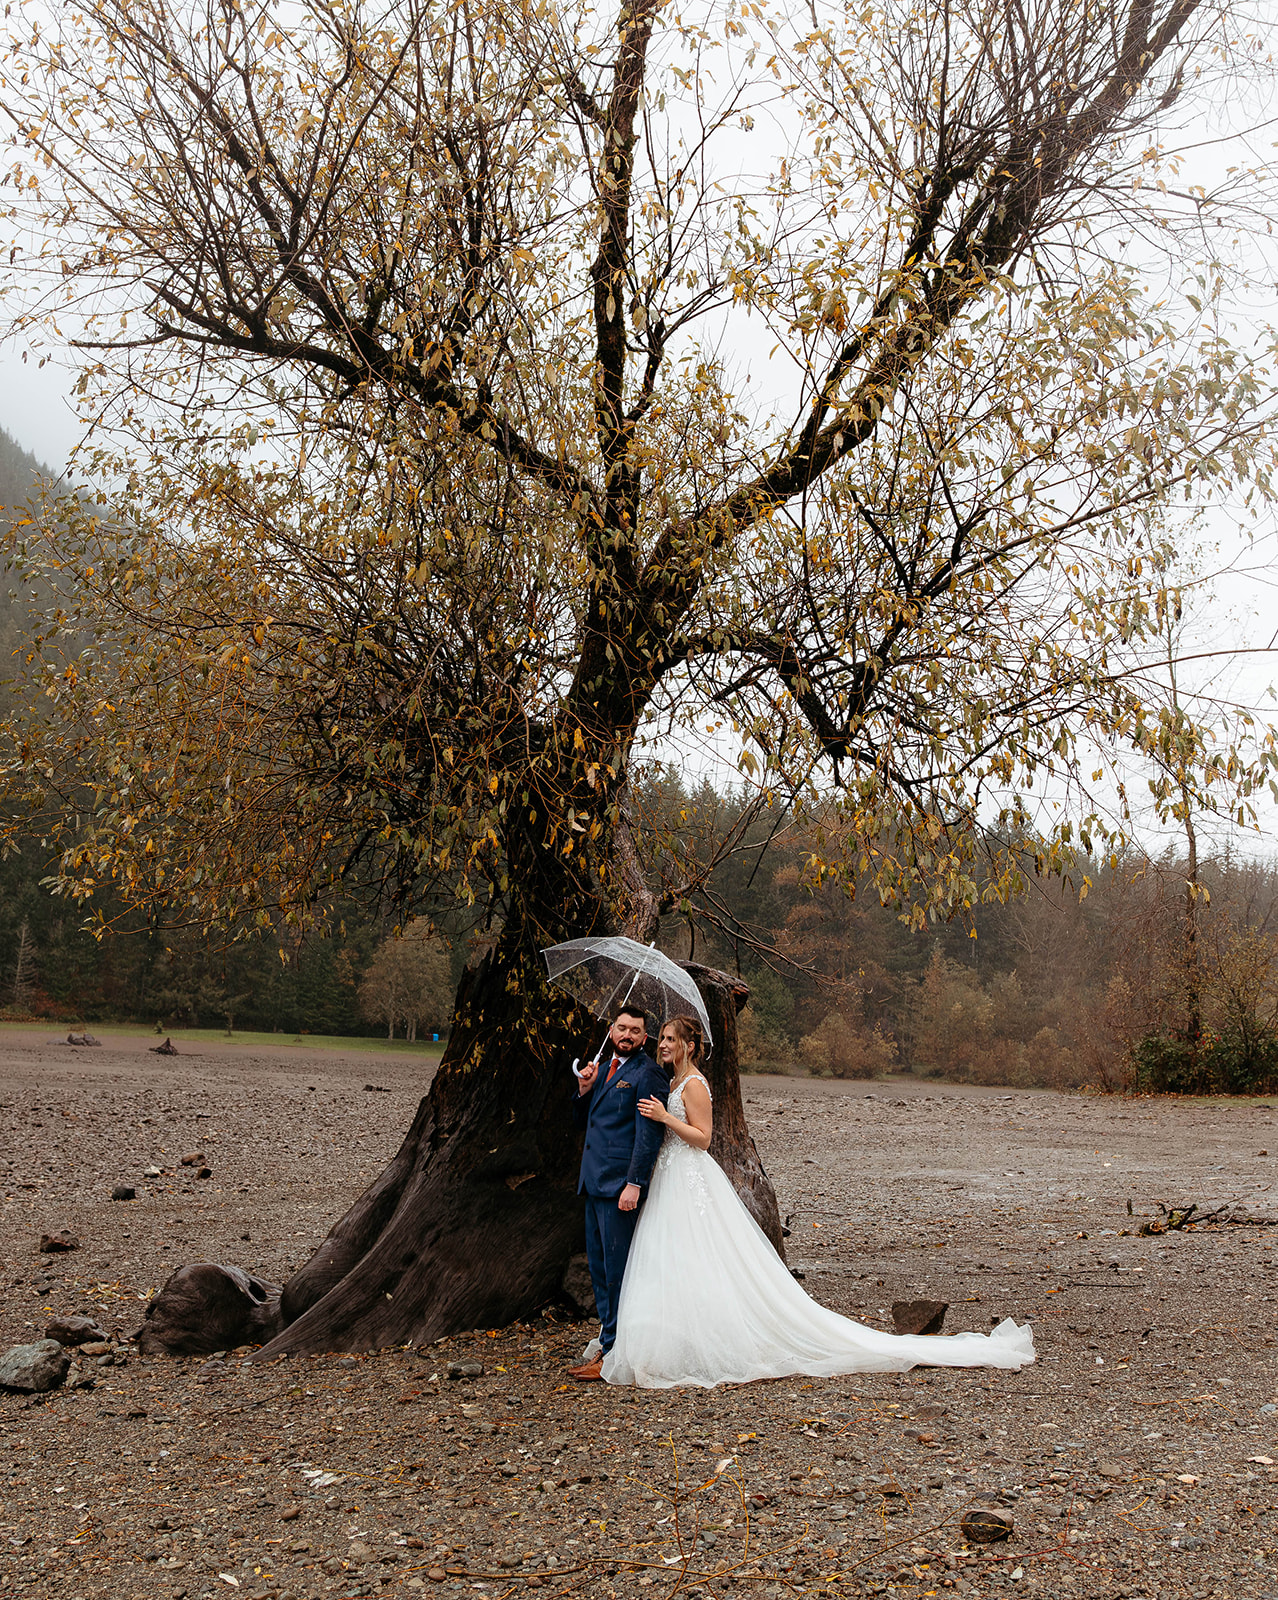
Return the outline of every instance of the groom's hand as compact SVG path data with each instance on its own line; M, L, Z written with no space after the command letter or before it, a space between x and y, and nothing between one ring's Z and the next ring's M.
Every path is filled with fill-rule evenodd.
M598 1060L587 1060L585 1067L581 1070L578 1080L579 1095L584 1095L589 1092L594 1085L598 1074L599 1066Z
M623 1211L633 1211L638 1205L641 1194L640 1187L630 1182L625 1187L618 1198L618 1208Z

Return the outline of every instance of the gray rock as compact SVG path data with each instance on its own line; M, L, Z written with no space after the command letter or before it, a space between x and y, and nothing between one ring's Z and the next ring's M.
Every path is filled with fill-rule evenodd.
M120 1184L113 1188L110 1197L112 1201L131 1201L136 1199L136 1189L132 1186Z
M63 1346L79 1346L90 1342L105 1341L107 1337L106 1331L94 1320L86 1316L54 1317L47 1325L44 1336L46 1340L55 1340Z
M449 1379L476 1378L483 1376L484 1368L482 1363L472 1360L450 1361L447 1366L447 1375Z
M46 1392L58 1386L63 1380L70 1365L70 1358L62 1345L53 1339L46 1339L32 1344L13 1346L0 1359L0 1387L14 1389L29 1393Z

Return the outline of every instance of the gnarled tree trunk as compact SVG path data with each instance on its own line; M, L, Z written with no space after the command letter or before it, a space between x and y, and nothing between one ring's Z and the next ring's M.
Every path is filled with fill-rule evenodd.
M598 1045L599 1025L545 983L527 957L510 957L499 947L466 976L459 996L455 1026L438 1073L395 1157L285 1287L280 1305L287 1326L257 1357L423 1343L466 1329L504 1325L560 1298L569 1260L583 1249L583 1210L576 1194L580 1142L570 1112L575 1086L568 1064ZM736 1012L748 993L738 981L703 967L690 968L706 1000L716 1044L708 1069L715 1105L714 1154L779 1250L781 1238L775 1197L746 1127L738 1078Z

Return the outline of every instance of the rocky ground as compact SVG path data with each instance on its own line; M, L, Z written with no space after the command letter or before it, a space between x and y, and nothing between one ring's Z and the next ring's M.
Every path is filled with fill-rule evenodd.
M1232 1222L1142 1238L1161 1201L1278 1218L1273 1104L1127 1101L942 1086L746 1079L747 1110L791 1228L789 1258L821 1301L888 1328L892 1300L926 1296L950 1301L947 1331L987 1327L1005 1314L1032 1321L1041 1358L1019 1375L934 1371L696 1392L633 1392L569 1385L563 1370L591 1330L552 1321L469 1334L429 1349L250 1366L235 1351L208 1362L139 1359L116 1341L78 1361L80 1388L0 1396L0 1592L60 1599L250 1595L313 1600L396 1593L617 1596L842 1594L1278 1598L1278 1375L1275 1364L1278 1229ZM192 1046L164 1061L140 1038L80 1051L0 1030L0 1348L38 1338L52 1314L88 1313L119 1335L137 1326L146 1295L184 1260L229 1260L280 1282L392 1152L430 1073L429 1060ZM975 1503L1009 1509L1016 1529L1006 1544L967 1544L958 1520ZM67 1228L80 1244L68 1254L39 1255L39 1235ZM118 1183L136 1186L136 1202L109 1201Z

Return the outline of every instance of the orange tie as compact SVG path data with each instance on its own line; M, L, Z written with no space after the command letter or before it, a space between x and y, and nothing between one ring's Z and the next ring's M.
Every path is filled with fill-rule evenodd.
M614 1056L611 1062L609 1071L605 1082L605 1086L610 1083L620 1067L622 1058L618 1056Z

